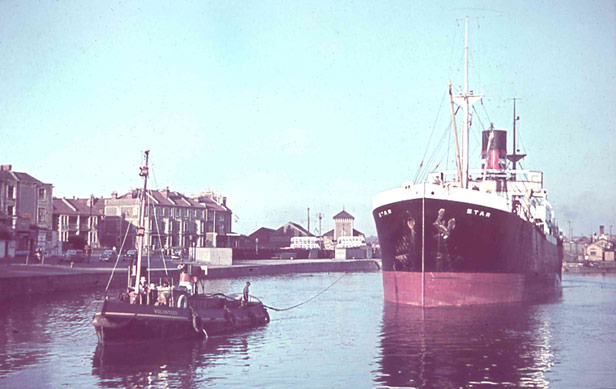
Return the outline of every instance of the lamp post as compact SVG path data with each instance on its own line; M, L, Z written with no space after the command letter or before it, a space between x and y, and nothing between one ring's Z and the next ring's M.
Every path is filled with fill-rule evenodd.
M89 219L88 240L88 263L92 262L91 261L92 245L92 230L93 226L92 215L94 196L93 197L93 193L90 198L89 207Z

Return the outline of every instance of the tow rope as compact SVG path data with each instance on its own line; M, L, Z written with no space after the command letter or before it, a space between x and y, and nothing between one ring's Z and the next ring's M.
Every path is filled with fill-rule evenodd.
M344 277L349 273L345 273L341 276L330 285L326 288L324 289L314 296L300 303L287 308L277 308L273 307L263 304L264 307L272 310L281 312L282 311L287 311L305 304L313 300L319 296L332 287Z

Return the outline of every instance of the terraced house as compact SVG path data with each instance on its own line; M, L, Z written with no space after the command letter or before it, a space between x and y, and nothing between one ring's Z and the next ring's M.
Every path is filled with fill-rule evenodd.
M215 192L209 191L193 196L187 196L181 193L171 191L167 188L161 191L149 189L146 196L145 219L146 230L145 235L145 249L156 251L161 249L167 251L174 249L180 249L187 253L190 247L226 247L231 234L232 212L226 205L226 198ZM105 200L105 224L102 242L107 246L128 249L135 248L139 211L139 197L141 189L136 189L130 192L120 196L113 192L111 199Z
M13 171L12 165L1 165L0 170L0 258L18 255L25 255L37 248L48 251L53 249L55 239L52 230L52 185L44 183L26 173Z
M104 206L104 199L92 197L83 199L53 198L53 229L58 232L58 240L64 245L63 250L68 247L65 245L72 240L78 239L91 248L96 248L100 247L100 234L99 227L100 223L103 218Z

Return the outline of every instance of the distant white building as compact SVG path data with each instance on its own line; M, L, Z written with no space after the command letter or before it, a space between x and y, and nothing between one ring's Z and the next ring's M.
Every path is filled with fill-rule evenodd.
M359 248L367 245L364 237L362 236L342 236L338 238L336 246L338 248Z
M290 247L293 249L320 249L320 243L318 237L310 236L304 236L300 237L291 237L291 243Z

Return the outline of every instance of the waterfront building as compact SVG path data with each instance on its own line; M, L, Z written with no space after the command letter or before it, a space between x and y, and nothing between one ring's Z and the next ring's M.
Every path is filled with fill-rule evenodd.
M104 199L92 197L83 199L53 198L53 229L57 232L59 241L65 250L69 242L74 241L79 245L85 245L87 250L101 247L100 238L100 229L99 227L104 216Z
M26 173L13 171L12 165L1 165L0 170L0 258L18 255L27 255L37 248L48 252L53 249L56 241L52 229L52 185L42 182Z
M592 233L590 242L586 246L584 250L584 259L591 261L614 261L614 243L611 238L611 234L609 235L605 233L605 229L603 225L601 225L599 235Z
M213 191L208 191L191 197L166 188L162 191L152 190L147 191L145 210L145 223L146 227L145 248L151 250L181 250L185 255L189 253L188 249L192 247L228 247L232 233L232 211L227 207L226 198ZM110 199L106 199L104 208L105 220L103 239L104 244L109 247L114 246L120 248L123 244L125 249L135 248L139 212L139 199L140 189L136 189L119 197L114 191Z
M300 225L294 222L289 222L275 230L264 227L263 226L248 236L252 242L253 242L255 250L277 250L291 247L292 242L292 238L299 237L313 237L315 236Z
M346 211L344 209L333 217L334 227L335 228L325 233L323 237L323 241L324 249L334 249L339 241L341 241L340 238L347 237L365 238L364 234L354 228L354 217ZM345 242L350 241L347 239L341 239Z

